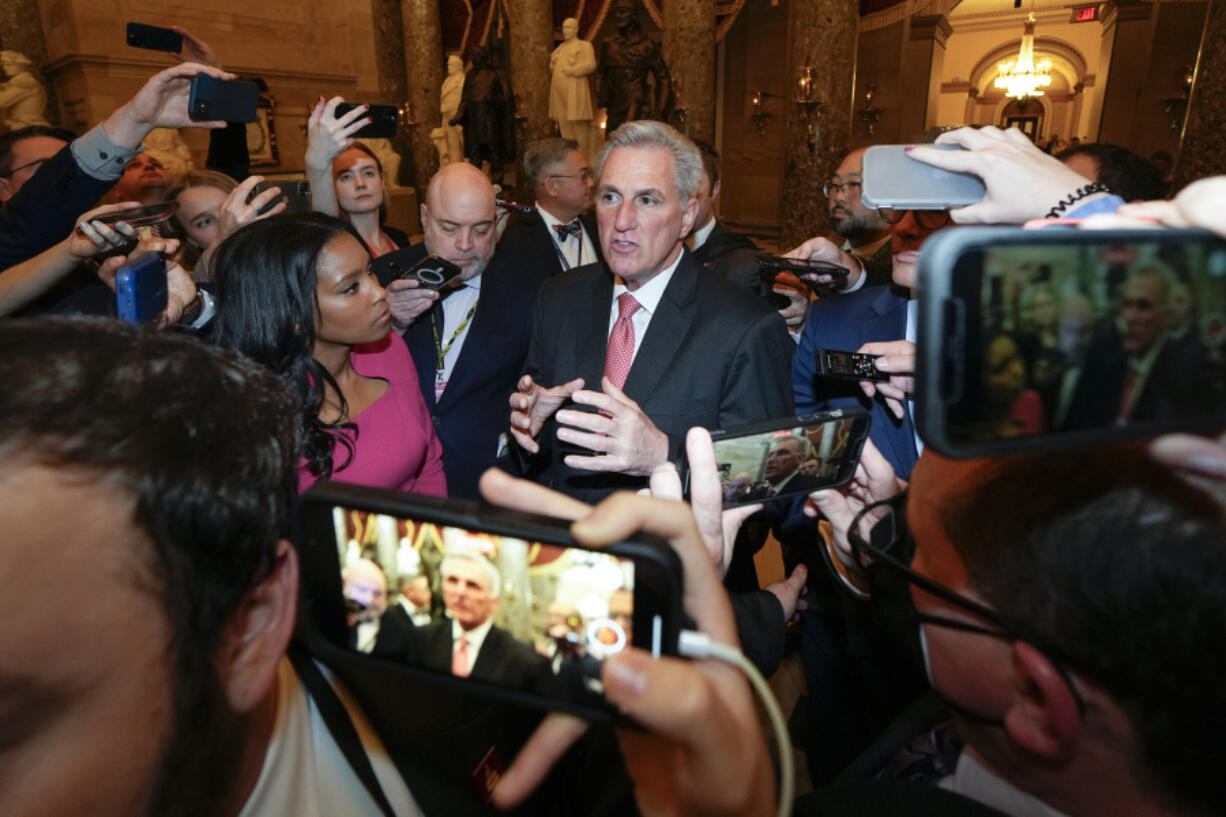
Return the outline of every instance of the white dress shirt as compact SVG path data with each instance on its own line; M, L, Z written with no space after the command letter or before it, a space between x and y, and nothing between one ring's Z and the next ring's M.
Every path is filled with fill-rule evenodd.
M481 648L485 639L493 625L492 618L487 619L484 623L466 632L457 621L453 618L451 623L452 627L452 639L453 657L459 646L458 639L462 636L467 640L467 647L468 674L471 674Z
M400 604L408 615L415 626L422 627L427 625L432 621L431 612L429 606L422 607L418 607L406 598L402 596L400 600Z
M959 756L954 773L937 782L938 787L967 797L1013 817L1065 817L1064 813L1048 805L1034 795L1024 791L1005 780L988 768L974 755L972 750L966 749Z
M685 241L686 245L691 251L695 251L704 245L713 231L717 221L713 216L707 224L692 231Z
M631 319L634 330L634 355L636 356L653 315L684 253L678 253L677 257L671 265L660 272L647 282L631 293L641 307L633 314ZM615 280L607 336L611 334L619 314L618 297L629 290L618 276Z
M565 241L559 241L555 227L565 224L537 203L537 210L545 224L556 249L561 255L564 269L571 269L597 261L597 255L591 239L581 221L579 222L581 230L579 237L567 236Z
M471 279L444 299L442 303L443 327L437 327L440 347L446 350L443 360L443 366L438 369L436 360L435 391L436 401L441 397L450 379L468 333L473 324L470 319L451 343L451 339L479 298L482 276L478 275Z

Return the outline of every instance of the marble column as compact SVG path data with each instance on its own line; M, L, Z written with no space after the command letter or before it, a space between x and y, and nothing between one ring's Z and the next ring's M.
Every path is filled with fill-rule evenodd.
M944 14L929 15L915 15L908 20L901 63L901 76L912 78L927 77L927 84L907 82L911 90L900 95L901 140L906 141L936 125L945 47L953 28Z
M781 207L781 244L786 251L808 238L827 232L826 202L819 189L844 157L850 129L859 11L858 0L792 0L789 17L790 45L788 60L789 78L784 106L786 127ZM806 66L812 69L813 86L822 106L803 106L796 102L797 84Z
M715 0L665 0L663 14L662 49L665 61L668 66L675 99L675 109L686 109L686 122L680 123L690 136L713 143L715 135L715 70L716 34Z
M439 9L438 0L401 0L404 57L406 73L405 91L415 125L409 127L412 163L414 174L413 184L417 187L420 200L424 201L425 189L429 180L438 167L438 157L430 136L431 130L438 125L440 94L444 70Z
M400 0L371 0L371 5L376 63L379 92L378 103L402 106L407 98L407 74ZM401 163L399 178L395 180L398 184L414 185L414 164L410 134L406 128L399 127L392 144L397 153L408 160Z
M549 61L554 47L553 34L553 0L514 0L505 4L510 28L509 44L511 80L517 103L516 115L521 125L518 135L516 170L527 144L553 134L554 127L548 116L551 75ZM516 180L522 174L515 172Z
M37 0L9 0L0 4L0 39L3 49L16 51L25 54L34 64L37 76L42 82L47 94L46 118L53 124L61 124L61 118L55 88L43 73L49 62L47 47Z
M1226 72L1226 0L1213 0L1207 13L1183 137L1174 176L1173 189L1177 190L1194 180L1207 176L1226 174Z

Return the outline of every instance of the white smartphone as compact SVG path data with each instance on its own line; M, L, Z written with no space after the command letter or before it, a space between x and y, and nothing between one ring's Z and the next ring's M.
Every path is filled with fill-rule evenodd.
M909 156L904 145L884 145L867 148L863 160L861 198L865 205L875 208L942 210L974 204L982 199L985 193L985 186L979 178L971 174L951 172L922 162ZM958 145L929 145L941 150L962 150Z

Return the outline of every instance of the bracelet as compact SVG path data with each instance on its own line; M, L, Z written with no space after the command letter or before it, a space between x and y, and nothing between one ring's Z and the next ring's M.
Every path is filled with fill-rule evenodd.
M216 311L215 303L209 292L200 288L197 292L197 298L194 304L199 304L199 311L193 316L184 315L181 321L188 329L198 330L204 327L212 318Z
M1109 188L1103 184L1096 182L1079 188L1060 201L1046 213L1045 218L1058 218L1071 205L1081 200L1097 193L1110 193Z

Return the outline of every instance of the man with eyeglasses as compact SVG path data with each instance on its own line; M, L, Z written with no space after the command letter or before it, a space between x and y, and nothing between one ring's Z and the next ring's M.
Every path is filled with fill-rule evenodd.
M197 122L186 117L187 101L192 76L203 73L222 79L233 79L233 75L212 67L186 62L154 75L133 98L115 110L105 121L79 138L61 129L25 128L0 138L0 239L0 271L30 258L64 239L74 227L78 217L108 191L123 174L129 162L140 153L142 140L156 127L225 127L224 122Z
M813 494L817 508L834 526L830 558L856 602L871 607L917 666L923 666L950 724L905 731L873 749L881 763L855 771L878 782L859 788L858 796L945 798L914 784L929 783L1009 815L1187 815L1226 813L1226 791L1218 768L1226 749L1226 701L1221 694L1226 614L1221 595L1226 579L1226 518L1221 483L1191 482L1132 445L1077 452L958 462L924 453L906 494L881 455L867 447L857 481L848 487ZM800 813L833 813L820 796L804 804ZM902 756L910 760L908 775L896 775Z
M576 140L555 137L537 141L527 148L523 162L525 178L535 196L535 213L521 215L509 224L499 242L499 253L510 263L534 268L543 274L552 275L602 260L596 233L595 221L590 212L595 179L588 163Z

